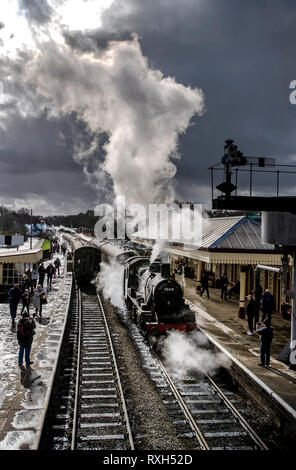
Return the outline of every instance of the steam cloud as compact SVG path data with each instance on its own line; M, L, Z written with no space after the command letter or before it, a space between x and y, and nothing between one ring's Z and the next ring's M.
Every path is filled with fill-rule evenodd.
M197 372L202 374L206 374L210 376L214 375L220 367L230 367L230 360L222 353L218 353L210 349L206 349L205 347L208 343L206 336L200 332L195 332L189 335L178 331L171 331L164 340L162 346L162 353L165 358L165 363L175 375L181 377L191 372Z
M132 40L110 42L105 50L98 49L96 53L83 53L73 50L66 44L47 44L27 62L24 69L25 81L33 87L39 95L47 100L47 104L54 115L70 115L74 112L78 119L84 122L95 144L102 133L109 137L102 147L106 155L103 165L94 172L100 186L105 171L112 179L114 194L118 196L125 195L127 204L157 202L168 203L173 201L175 192L172 180L177 170L170 158L178 158L178 136L186 131L194 114L203 112L203 92L178 84L172 77L165 78L162 73L149 67L148 60L143 56L138 39L135 35Z
M105 298L110 300L113 306L124 309L123 289L123 278L124 270L122 266L115 261L113 259L109 264L102 262L100 265L100 271L97 277L97 287L102 290Z

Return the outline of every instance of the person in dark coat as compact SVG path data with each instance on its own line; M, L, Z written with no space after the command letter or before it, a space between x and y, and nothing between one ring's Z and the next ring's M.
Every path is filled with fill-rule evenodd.
M240 292L240 281L241 280L237 279L235 284L230 288L227 294L228 298L231 299L232 295L232 293L236 293L239 294Z
M46 270L43 263L42 262L38 269L39 277L39 284L43 287L44 280L46 272Z
M18 284L15 284L14 287L9 290L8 295L8 299L10 307L10 313L12 322L12 326L15 326L15 320L17 313L17 309L22 293L20 289Z
M254 299L252 295L248 295L248 303L246 307L246 313L248 321L249 331L247 331L247 334L250 335L254 335L253 331L254 327L254 321L256 310L256 304Z
M201 274L201 292L200 294L201 298L204 292L205 291L207 292L207 296L209 299L209 284L207 272L203 270Z
M226 273L224 273L221 279L221 299L225 298L224 299L226 300L227 291L227 287L229 282Z
M52 284L52 280L54 273L55 269L52 263L51 262L47 268L46 267L47 279L47 287L50 292L51 290Z
M271 324L271 317L272 313L275 309L275 301L273 296L267 288L262 298L261 304L263 313L262 318L262 323L266 318L266 316L269 320Z
M54 264L56 268L56 269L58 272L58 276L60 276L60 270L61 262L59 258L56 258L55 262L54 260Z
M271 323L269 319L267 319L269 318L265 319L263 323L257 323L257 328L256 330L259 335L261 335L260 354L260 358L261 362L257 365L263 366L264 368L265 364L268 368L270 365L270 350L273 337L273 328L271 327Z
M19 366L23 366L23 356L25 352L25 360L27 368L33 363L30 359L30 354L33 340L34 330L36 327L34 320L29 315L26 311L23 315L19 322L18 321L17 336L18 342L20 347L19 352L18 362Z

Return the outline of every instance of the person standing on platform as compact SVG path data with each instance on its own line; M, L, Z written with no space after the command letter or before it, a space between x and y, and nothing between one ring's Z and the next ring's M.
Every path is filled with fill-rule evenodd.
M30 280L27 274L23 274L22 278L19 283L19 287L23 294L25 291L25 290L30 288L31 281Z
M227 288L229 281L228 283L228 278L226 274L227 273L224 273L221 279L221 299L227 300L226 299L227 292Z
M36 290L34 292L33 302L33 306L35 309L35 316L39 314L40 319L42 316L42 309L43 301L42 303L43 295L45 298L45 293L41 285L38 285Z
M262 367L266 366L269 367L270 365L270 350L273 337L273 328L271 327L271 323L269 319L267 319L269 318L265 319L263 323L257 323L256 328L257 333L261 336L260 353L260 358L261 362L257 364Z
M209 297L209 284L207 272L204 269L201 274L201 291L200 295L202 298L202 296L205 290L207 294L208 299Z
M8 295L8 299L10 307L10 312L12 324L13 328L15 325L15 321L17 313L17 309L22 293L20 289L18 284L15 284L14 287L9 290Z
M23 366L23 356L25 352L25 360L27 368L29 368L33 362L31 362L30 358L30 354L33 340L34 330L37 327L34 321L27 312L24 312L21 318L18 323L17 333L17 337L20 348L19 349L19 353L18 362L19 366Z
M253 331L254 327L254 321L256 310L256 304L254 299L252 295L248 295L247 300L248 298L248 303L246 308L246 312L248 323L249 329L247 332L248 335L252 336L254 335Z
M60 276L60 270L61 262L59 258L55 258L57 259L54 261L54 264L58 272L58 276Z
M44 280L46 272L46 270L43 263L42 262L38 269L39 277L39 284L40 284L42 288L43 286Z
M262 316L262 320L263 322L266 318L267 317L271 324L271 319L272 313L275 309L275 301L273 296L267 288L262 298L262 302L261 302L263 314Z
M26 308L28 314L29 314L30 298L30 293L29 289L26 289L22 294L21 298L22 300L22 307L21 314L22 316Z
M52 284L52 280L54 273L55 269L52 263L51 262L47 268L46 267L47 277L47 288L50 292L51 290Z
M33 292L36 288L37 287L37 283L39 275L38 270L38 265L36 264L34 264L32 269L31 280L31 290L32 294Z

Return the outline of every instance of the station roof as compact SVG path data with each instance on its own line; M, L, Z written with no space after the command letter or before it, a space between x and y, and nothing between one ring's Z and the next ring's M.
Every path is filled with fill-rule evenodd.
M250 264L281 265L281 254L275 249L274 245L262 243L261 238L261 223L244 216L237 216L235 217L224 217L204 219L200 238L194 237L192 241L186 243L178 242L171 242L163 249L176 256L191 258L200 261L211 263ZM141 239L135 237L134 241L140 242L147 246L153 247L153 240Z
M222 217L205 219L202 231L202 239L201 248L214 249L252 250L273 250L275 246L261 242L261 224L254 220L244 216L240 216L238 217Z

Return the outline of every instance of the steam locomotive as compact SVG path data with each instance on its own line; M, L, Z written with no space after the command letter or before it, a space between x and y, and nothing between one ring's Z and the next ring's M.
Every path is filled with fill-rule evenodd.
M171 277L171 267L169 263L162 263L159 259L150 264L150 257L139 255L136 251L95 238L87 240L80 238L78 234L72 235L63 236L72 245L74 253L74 270L77 280L89 282L99 270L99 263L104 262L110 263L114 261L123 268L123 293L126 306L134 321L152 345L156 343L160 336L166 334L168 330L178 330L189 332L197 328L194 313L185 302L181 285ZM86 265L89 261L88 271ZM88 254L92 252L92 257Z
M180 284L171 277L171 267L169 263L161 263L158 259L150 264L148 258L139 256L126 261L124 267L124 292L125 302L135 322L149 341L153 343L169 330L173 329L189 332L197 328L195 320L195 314L189 308L185 302Z

